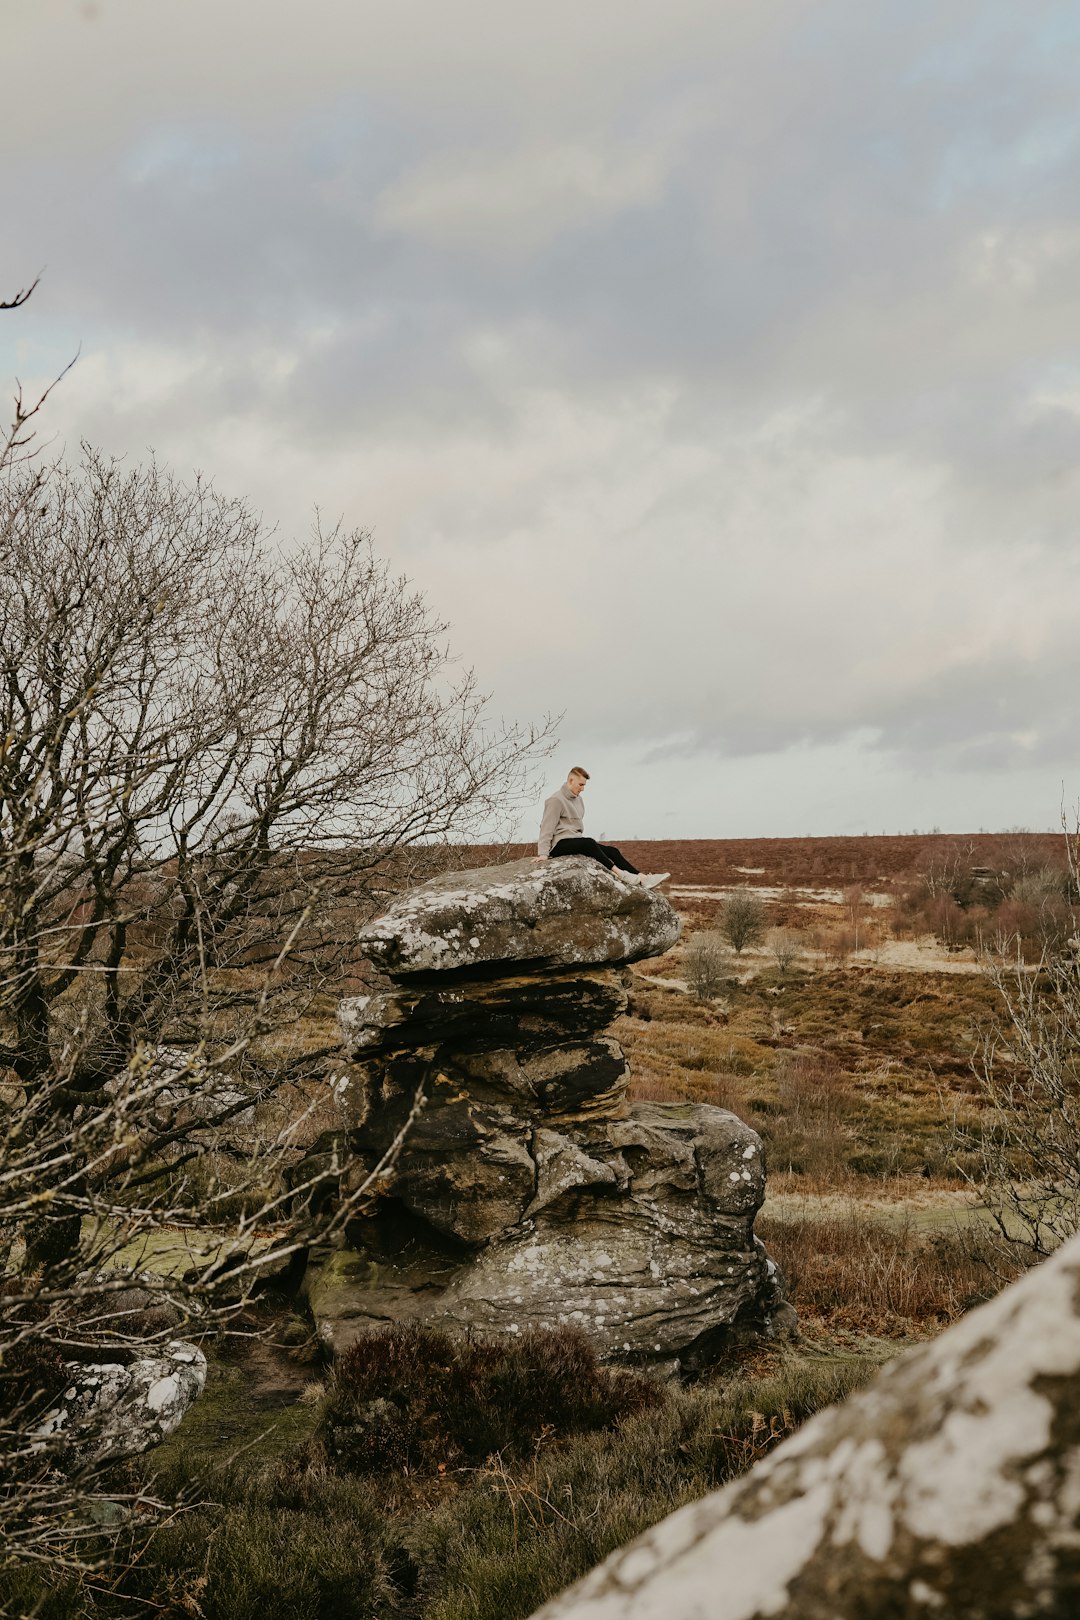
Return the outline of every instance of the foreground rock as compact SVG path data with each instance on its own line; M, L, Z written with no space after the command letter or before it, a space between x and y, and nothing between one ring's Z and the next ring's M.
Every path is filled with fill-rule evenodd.
M662 895L627 886L587 859L572 858L450 874L407 895L361 935L364 948L398 980L383 991L342 1004L341 1023L354 1063L342 1096L362 1171L378 1162L402 1130L420 1093L426 1099L373 1211L350 1228L355 1250L314 1260L305 1285L323 1339L339 1350L379 1323L409 1319L512 1333L536 1326L577 1325L604 1356L698 1367L712 1360L735 1329L791 1319L752 1224L765 1192L760 1138L732 1114L702 1105L628 1105L626 1060L607 1028L626 1008L626 992L610 965L670 947L679 922Z
M66 1368L71 1380L56 1407L46 1414L36 1433L39 1442L63 1438L78 1461L96 1463L111 1462L143 1453L159 1443L176 1428L205 1385L207 1366L203 1353L196 1346L177 1339L164 1346L160 1354L124 1364L116 1363L87 1364L69 1363Z
M866 1391L816 1417L741 1480L677 1513L609 1559L564 1596L543 1608L534 1620L861 1620L879 1616L988 1620L1075 1616L1080 1610L1080 1242L1076 1237L1059 1254L927 1346L885 1369Z

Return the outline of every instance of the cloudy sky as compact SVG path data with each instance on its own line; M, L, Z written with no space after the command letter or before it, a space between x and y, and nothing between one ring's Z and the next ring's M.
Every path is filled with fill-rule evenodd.
M1072 0L603 0L303 0L4 0L1 94L8 142L0 236L5 294L47 267L33 302L0 325L0 377L46 378L82 346L45 424L61 445L84 438L137 459L150 447L177 469L203 468L224 491L248 495L285 536L306 531L314 507L374 531L377 546L424 589L502 715L565 714L552 771L579 760L592 770L590 828L614 836L701 837L1052 825L1080 788L1080 8Z

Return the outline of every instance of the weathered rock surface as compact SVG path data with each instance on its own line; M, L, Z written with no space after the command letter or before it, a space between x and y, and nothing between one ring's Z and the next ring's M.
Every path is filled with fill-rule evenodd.
M412 1319L515 1333L533 1325L580 1325L605 1356L699 1365L712 1358L734 1325L791 1312L778 1294L752 1224L764 1195L764 1165L759 1137L730 1113L702 1105L629 1105L626 1057L606 1028L627 1006L626 990L613 971L596 966L670 946L679 923L662 895L628 888L591 861L573 858L538 866L529 861L448 876L405 897L362 935L366 949L403 978L390 989L343 1003L340 1020L354 1064L340 1096L361 1167L373 1167L395 1139L420 1093L426 1098L374 1213L352 1224L355 1252L315 1258L305 1286L323 1338L339 1350L382 1321Z
M529 1326L578 1325L607 1357L701 1366L713 1358L733 1324L768 1316L783 1303L772 1298L769 1262L753 1235L753 1219L765 1191L760 1139L733 1115L704 1105L641 1105L619 1120L597 1121L572 1132L538 1127L528 1138L529 1181L517 1178L517 1164L505 1164L499 1187L495 1161L481 1161L469 1186L459 1184L456 1232L463 1230L462 1206L490 1239L472 1253L427 1240L414 1224L405 1227L398 1246L374 1220L355 1254L328 1256L308 1273L307 1295L326 1342L339 1351L385 1320L421 1319L459 1327L516 1333ZM450 1196L448 1175L417 1185L411 1159L397 1184L403 1203L445 1236L449 1224L432 1193Z
M586 857L568 857L553 861L526 860L440 876L410 891L362 932L359 943L377 966L396 976L464 969L473 972L483 964L526 964L545 967L628 962L664 953L678 938L678 920L661 894L626 884Z
M627 1008L627 995L611 976L549 973L542 976L523 975L437 984L408 984L341 1002L338 1021L354 1054L392 1042L394 1029L407 1026L413 1041L425 1035L441 1038L464 1032L480 1049L502 1046L522 1035L534 1040L565 1041L569 1036L591 1034L606 1027Z
M59 1435L68 1441L74 1454L85 1462L110 1462L146 1452L174 1430L205 1385L207 1366L203 1352L193 1345L179 1340L168 1343L158 1355L128 1363L66 1364L71 1381L57 1406L48 1412L37 1429L37 1438L43 1441Z
M867 1620L880 1616L950 1620L1023 1620L1040 1615L1068 1620L1080 1612L1080 1238L1074 1238L1059 1253L928 1345L886 1368L868 1389L813 1419L742 1479L671 1516L601 1565L568 1593L543 1608L534 1620Z

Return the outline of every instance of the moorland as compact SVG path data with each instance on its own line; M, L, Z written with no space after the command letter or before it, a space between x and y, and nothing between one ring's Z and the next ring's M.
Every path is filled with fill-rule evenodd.
M234 1620L271 1615L523 1620L545 1599L647 1525L754 1463L816 1410L864 1383L883 1362L936 1333L1001 1287L1020 1263L995 1243L972 1146L989 1120L982 1055L1004 1026L1001 989L985 970L989 954L1031 977L1048 948L1075 931L1079 916L1062 837L1020 834L625 843L640 868L671 870L668 892L684 923L676 948L629 971L630 1005L614 1031L630 1059L632 1095L645 1101L703 1101L736 1111L766 1143L769 1191L756 1228L784 1272L801 1328L794 1340L738 1342L708 1375L685 1388L599 1367L577 1342L531 1343L507 1361L430 1336L390 1332L357 1364L328 1369L301 1302L270 1287L211 1345L208 1388L172 1438L128 1467L131 1481L171 1509L151 1535L135 1525L125 1566L95 1582L81 1575L43 1601L43 1616L152 1612ZM373 1402L397 1403L393 1447L356 1449L357 1415ZM439 864L480 864L522 852L476 848L442 853ZM736 950L726 920L734 897L757 918ZM306 1040L332 1040L331 1005L311 1011Z

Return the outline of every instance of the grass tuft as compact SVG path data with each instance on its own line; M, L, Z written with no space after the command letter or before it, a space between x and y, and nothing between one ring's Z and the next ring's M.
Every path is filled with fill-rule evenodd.
M513 1340L469 1336L463 1339L417 1325L393 1326L363 1339L335 1367L319 1433L328 1455L337 1466L363 1473L430 1469L480 1462L495 1452L512 1459L531 1453L540 1442L588 1430L607 1429L631 1414L657 1406L662 1397L657 1383L638 1374L601 1367L586 1337L572 1329L527 1332Z
M158 1493L175 1504L155 1530L133 1521L114 1571L45 1594L33 1573L18 1576L19 1613L40 1613L42 1620L92 1620L135 1615L200 1620L524 1620L540 1605L636 1534L744 1470L810 1415L864 1383L883 1355L804 1353L777 1346L729 1369L723 1382L703 1382L686 1390L652 1384L648 1409L626 1411L613 1427L573 1433L564 1413L558 1433L526 1446L534 1421L519 1424L520 1455L496 1451L477 1466L412 1475L358 1472L319 1460L319 1448L302 1442L276 1455L249 1448L224 1465L210 1429L174 1457L173 1474L157 1476ZM555 1345L548 1361L571 1377L580 1365L565 1346ZM15 1594L15 1576L0 1576L0 1607ZM561 1394L580 1420L583 1398L568 1385ZM400 1356L396 1372L411 1377L416 1365ZM265 1425L267 1413L250 1410L247 1420Z
M999 1263L980 1253L979 1234L974 1228L920 1232L909 1218L888 1220L869 1215L853 1204L844 1213L789 1215L782 1219L760 1218L756 1228L784 1273L790 1295L801 1317L827 1321L830 1329L886 1336L920 1336L936 1331L997 1292L1003 1284Z

